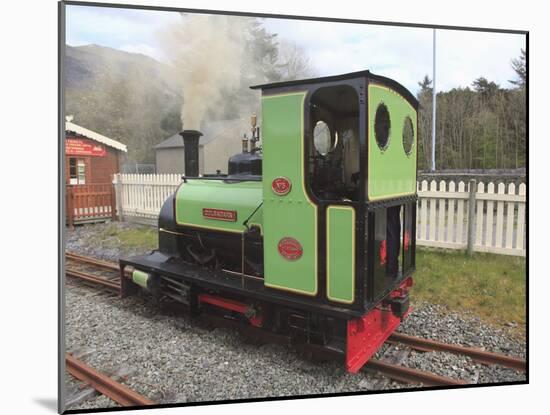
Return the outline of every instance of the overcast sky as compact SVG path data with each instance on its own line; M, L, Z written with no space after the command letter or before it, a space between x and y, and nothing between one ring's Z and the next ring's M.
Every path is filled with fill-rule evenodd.
M303 21L283 19L263 19L267 30L304 48L319 76L332 75L366 69L370 69L374 73L392 78L403 84L415 94L418 89L418 83L426 73L432 78L432 30L413 28L358 24ZM476 77L483 76L506 88L511 86L507 80L516 78L510 64L512 59L519 56L521 48L525 48L525 35L445 30L437 30L437 90L448 90L452 88L469 86ZM180 20L179 13L142 10L134 10L68 5L66 21L67 29L66 35L67 43L72 46L91 44L96 44L126 51L145 54L159 60L167 60L160 47L157 33L169 23Z

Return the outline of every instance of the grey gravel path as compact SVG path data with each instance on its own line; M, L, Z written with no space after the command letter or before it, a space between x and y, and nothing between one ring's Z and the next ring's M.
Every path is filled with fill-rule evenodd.
M401 388L406 386L366 371L353 375L347 374L342 365L336 362L314 363L303 360L294 351L279 345L254 346L246 343L234 332L224 329L206 330L186 316L161 310L140 297L131 297L123 300L103 294L79 283L68 282L66 292L66 346L68 351L87 348L95 351L82 359L97 369L110 374L122 369L129 372L127 385L146 396L161 403L188 402L360 391ZM443 307L426 304L416 304L415 309L398 331L410 334L465 345L470 345L517 356L525 356L525 343L506 334L504 330L485 325L474 315L451 313ZM404 361L403 365L462 379L472 383L487 383L525 380L525 375L509 369L480 365L465 357L444 353L421 353L412 351ZM117 258L120 252L102 252L100 247L86 247L86 235L94 231L94 226L87 226L68 237L71 249L84 254L110 259ZM70 409L99 408L117 406L105 396L95 396ZM77 391L79 383L67 375L66 385L69 393ZM381 357L386 350L385 345L376 357Z

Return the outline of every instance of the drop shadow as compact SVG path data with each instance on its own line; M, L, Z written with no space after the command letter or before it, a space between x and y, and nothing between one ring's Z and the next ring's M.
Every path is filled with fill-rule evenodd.
M35 402L45 408L55 413L57 413L57 408L58 410L57 403L58 405L57 399L53 398L35 398L34 401Z

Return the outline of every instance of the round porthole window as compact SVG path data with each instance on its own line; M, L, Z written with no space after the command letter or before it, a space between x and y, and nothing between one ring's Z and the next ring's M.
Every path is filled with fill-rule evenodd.
M324 156L325 155L332 150L332 143L331 132L327 123L323 121L318 121L315 126L313 131L314 141L314 146L318 153Z
M404 121L403 132L403 148L407 156L411 154L414 141L414 130L413 123L410 117L407 116Z
M378 145L381 150L385 150L389 143L389 139L391 124L388 109L384 103L378 105L375 116L375 137Z

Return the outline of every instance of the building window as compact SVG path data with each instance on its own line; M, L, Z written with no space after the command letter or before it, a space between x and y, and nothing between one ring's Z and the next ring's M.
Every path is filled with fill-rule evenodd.
M81 185L85 184L86 179L85 164L85 159L69 158L69 184L74 185Z

